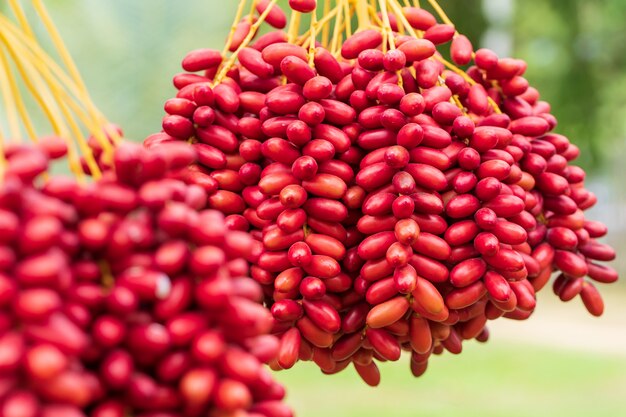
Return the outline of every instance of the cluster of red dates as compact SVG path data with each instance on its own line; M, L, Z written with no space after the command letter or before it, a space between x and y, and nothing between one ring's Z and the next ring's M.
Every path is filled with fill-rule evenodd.
M605 225L585 219L583 211L596 203L596 197L584 187L585 171L571 163L580 152L566 137L552 132L557 123L548 105L524 77L525 61L499 57L488 49L473 50L471 42L450 24L440 23L427 10L411 7L380 11L381 28L357 30L334 51L319 43L304 47L281 29L287 25L287 15L270 1L259 1L256 8L264 21L277 28L253 40L254 20L246 19L237 24L228 45L234 53L229 59L214 49L190 51L181 63L185 72L175 76L176 97L166 101L162 132L146 138L145 146L156 149L169 142L190 141L198 156L197 164L178 173L179 178L202 187L208 198L208 207L224 213L228 228L247 233L255 239L250 271L252 277L264 287L265 300L274 317L273 333L282 338L278 356L271 364L276 369L290 369L298 360L314 360L325 373L337 373L352 363L365 382L376 386L380 378L375 361L399 360L402 349L411 353L411 370L416 376L424 373L430 354L461 353L463 339L487 340L486 322L501 317L524 320L535 310L535 294L557 273L554 291L564 302L579 296L591 314L601 315L604 304L594 284L616 282L616 271L598 262L613 260L615 251L596 240L606 234ZM315 1L291 1L295 11L307 13L315 9ZM437 50L448 46L454 64L445 61ZM465 72L454 65L469 66Z
M172 178L168 173L183 169L196 160L194 150L185 144L167 144L151 151L139 145L123 144L117 148L113 161L102 165L103 178L84 185L69 177L45 176L50 160L61 158L68 152L65 143L56 137L40 140L37 146L11 145L2 153L4 175L0 188L0 415L4 417L291 417L291 410L281 402L285 392L263 364L276 356L280 345L277 338L268 334L272 327L272 316L260 303L263 299L262 287L249 277L249 260L254 250L253 239L246 233L228 230L222 213L206 208L207 194L201 187Z

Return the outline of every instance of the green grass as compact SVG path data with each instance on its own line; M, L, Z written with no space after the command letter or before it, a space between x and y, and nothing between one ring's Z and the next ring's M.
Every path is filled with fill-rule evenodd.
M411 377L406 360L382 366L382 384L377 388L369 388L362 383L352 368L332 377L324 376L310 363L298 364L292 371L279 373L278 378L289 387L288 400L296 409L298 417L421 417L425 416L452 417L626 417L626 356L607 356L595 353L571 353L554 349L491 343L486 345L467 343L461 356L446 355L433 358L425 375L418 379Z

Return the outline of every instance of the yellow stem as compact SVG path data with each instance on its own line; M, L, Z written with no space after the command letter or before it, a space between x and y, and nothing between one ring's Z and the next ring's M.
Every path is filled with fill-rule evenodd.
M391 0L389 3L396 15L396 17L401 25L398 26L403 26L407 33L412 36L419 39L424 37L423 36L422 32L414 30L402 12L402 9L400 5L397 0Z
M498 105L497 104L492 98L488 96L487 99L490 105L496 114L502 114L502 112Z
M460 100L457 95L452 95L452 96L449 101L451 103L457 106L462 112L465 116L467 114L464 107L460 101ZM445 85L445 78L442 76L440 76L437 83L439 85Z
M26 37L19 31L14 30L9 35L17 48L20 56L28 57L24 60L35 64L40 74L44 77L49 86L56 86L57 90L61 91L65 100L70 101L73 107L78 108L73 102L72 95L78 99L87 109L92 122L86 122L85 124L98 141L105 154L112 155L113 149L112 145L102 133L101 126L106 124L106 119L98 112L90 98L81 94L80 90L55 62L44 52L34 40ZM111 135L114 142L118 142L120 139L118 133L113 131ZM55 108L54 104L54 100L49 98L43 102L53 103L49 108ZM57 114L55 120L63 120ZM6 25L7 28L12 29L10 25ZM45 88L41 92L43 93L47 92ZM56 122L51 121L54 127ZM68 89L71 94L66 93Z
M84 139L81 131L68 109L68 105L79 110L81 109L51 75L46 67L21 44L19 39L12 38L7 47L26 86L40 106L50 122L56 134L65 140L68 145L68 158L70 165L76 176L80 178L84 176L70 137L70 131L74 134L92 174L95 178L99 178L100 171L88 145ZM97 134L99 129L96 123L85 124ZM69 130L66 126L65 122L69 123ZM8 39L0 34L6 42ZM61 114L56 113L60 110Z
M298 36L299 26L301 14L300 12L294 11L291 15L289 24L288 35L288 43L294 43Z
M351 13L351 9L350 7L349 0L344 2L343 7L344 5L344 18L346 22L345 28L345 32L346 40L350 38L352 34L352 19L353 13Z
M99 112L91 99L86 86L75 63L57 28L50 16L42 0L33 0L34 7L48 32L57 51L62 61L68 70L71 77L78 88L79 93L77 96L86 107L92 118L103 125L107 122L103 115ZM104 151L107 151L106 146ZM118 135L117 139L120 139Z
M37 142L38 138L34 124L31 119L29 115L21 95L16 81L13 77L13 73L8 73L7 75L11 84L11 86L14 92L13 96L15 100L18 111L27 134L33 141Z
M400 35L404 35L405 33L404 27L403 25L399 25L396 23L397 25L398 31L398 32ZM396 21L397 23L397 21L398 20L396 16Z
M410 25L406 18L401 12L401 8L397 0L390 0L389 4L391 5L400 21L410 35L417 38L421 37L416 32ZM436 59L445 65L444 66L462 77L471 85L473 85L477 83L464 71L437 54L435 54L432 59ZM489 96L488 99L489 103L495 113L500 114L501 110L497 104ZM429 0L430 2L435 0ZM439 5L435 1L435 4Z
M322 19L318 20L317 25L318 31L323 28L325 30L330 28L330 24L332 20L337 14L339 10L339 6L336 6L332 11L325 15ZM310 38L310 29L307 31L298 37L294 44L303 45L307 45ZM322 42L323 46L328 48L328 43L323 41Z
M109 290L113 287L115 283L115 279L111 271L110 264L105 261L100 261L99 264L100 269L102 278L101 281L102 287Z
M63 41L61 36L49 15L45 6L41 0L32 0L33 4L43 23L63 63L67 68L71 77L80 90L86 93L87 89L75 63L72 58L66 46Z
M65 122L72 122L71 117L68 118L68 112L64 108L63 103L57 101L53 98L54 94L46 89L47 85L35 71L26 64L25 69L27 75L33 83L35 87L42 93L42 100L44 103L55 102L63 116L57 115L55 121L59 126L59 130L54 132L65 141L68 147L68 161L73 173L80 178L84 175L82 168L79 170L73 169L74 166L80 166L79 159L74 143L71 139L70 131L74 131L76 133L72 126L68 127ZM79 137L81 137L81 132L78 131Z
M338 9L337 16L335 20L335 24L333 36L331 41L330 48L331 53L336 54L337 52L342 29L343 14L343 10L342 5L345 0L338 0Z
M437 13L440 17L444 23L454 26L453 22L449 19L442 7L440 6L436 0L428 0L429 3Z
M248 0L240 0L235 16L234 20L231 26L230 31L228 36L223 50L222 51L222 56L226 55L232 43L233 37L236 30L238 23L242 20L243 11ZM255 12L252 8L251 13ZM254 1L252 6L254 9Z
M463 77L465 81L466 81L471 85L473 85L477 83L464 71L453 64L449 62L440 56L435 56L436 59L441 62L449 69L459 75ZM499 107L491 97L488 97L488 101L490 105L493 109L495 113L500 114L502 113Z
M38 43L33 39L26 36L9 21L5 17L0 15L0 23L5 22L1 27L7 29L7 34L17 46L20 50L19 53L23 55L28 55L31 62L36 62L41 71L49 70L57 77L62 85L73 95L81 100L84 105L88 107L90 115L93 119L97 121L96 125L104 125L107 123L105 118L97 109L89 97L82 94L80 89L68 75L43 51ZM104 152L111 155L113 149L111 145L98 128L92 132L96 137ZM117 132L112 132L111 137L115 143L119 142L120 138ZM55 124L51 122L56 131Z
M3 23L2 27L7 29L7 32L13 37L23 43L30 53L38 59L42 63L48 66L55 75L74 95L78 96L80 95L78 86L75 85L74 82L45 52L35 40L24 36L23 32L18 29L8 20L4 16L0 15L0 23Z
M315 56L316 45L317 29L317 15L315 11L314 11L311 16L310 36L308 52L308 61L310 68L315 68L314 60Z
M416 70L414 66L411 66L409 67L409 71L413 77L414 78L416 78L417 77ZM422 92L422 88L418 86L418 89L420 93Z
M66 103L60 100L59 105L69 124L78 144L78 146L85 160L91 175L96 180L101 178L102 174L97 162L94 157L92 151L87 142L84 138L79 126L72 117ZM74 157L76 161L79 158ZM106 155L110 157L110 153ZM82 175L82 168L80 172Z
M378 16L375 8L368 6L367 8L369 16L374 22L375 25L382 29L383 23L381 19Z
M358 24L356 29L359 30L369 27L371 23L369 16L368 7L369 7L365 1L361 1L357 0L355 6L357 17Z
M5 55L4 50L0 48L0 92L2 92L6 109L10 135L13 140L21 141L21 133L18 114L18 110L16 106L17 103L14 94L15 89L14 86L15 83L11 81L12 75L10 67Z
M330 35L330 24L326 25L325 23L321 24L320 28L322 28L322 43L325 48L329 47L328 46L329 39ZM323 19L319 21L321 22L327 16L330 14L331 1L329 0L325 0L324 2L323 13L324 18Z
M390 49L395 49L395 43L393 35L393 31L391 27L387 9L387 0L379 0L380 7L383 20L383 29L385 30L387 39Z
M70 139L70 129L65 125L65 121L71 121L63 107L61 102L55 101L50 95L48 88L53 87L45 83L42 79L40 74L33 68L31 63L27 61L23 62L16 61L16 65L20 73L25 84L44 112L47 116L57 135L66 141L68 148L68 159L71 168L77 165L78 158L73 143ZM80 180L84 175L82 169L78 170L72 169L74 173ZM60 108L60 110L67 119L56 113L58 111L57 104ZM11 51L12 56L15 52Z
M100 177L100 170L93 156L92 151L84 137L78 125L67 108L69 108L95 137L99 144L107 144L103 148L104 157L111 159L113 155L113 148L106 137L98 120L93 118L89 111L85 112L78 102L65 91L62 86L57 83L46 69L40 72L53 95L55 100L59 105L75 137L79 147L92 174L96 179Z
M342 59L341 51L343 42L344 42L343 36L343 32L345 28L346 24L346 22L342 22L341 31L339 32L341 32L338 36L337 41L337 45L333 51L331 51L332 55L338 60Z
M34 34L30 26L26 17L23 9L20 3L16 0L9 0L9 6L15 15L22 29L28 37L34 38Z
M252 25L248 34L239 47L232 54L226 62L222 64L222 67L219 71L215 79L215 84L217 84L222 81L222 80L235 62L240 51L246 47L253 38L255 36L256 32L260 26L265 20L267 16L277 2L277 0L271 0L267 7L264 11L259 17L257 21Z
M248 15L251 20L250 21L250 22L254 21L252 20L255 14L256 8L256 6L258 2L258 0L253 0L250 6L250 9Z
M46 7L41 0L33 0L33 5L49 35L63 63L68 70L70 76L78 88L80 94L78 96L94 119L99 120L103 124L105 121L101 114L98 112L90 97L86 86L75 63L66 46Z
M112 157L113 147L102 130L103 127L108 130L106 119L97 109L89 96L85 85L59 33L41 0L33 0L33 4L57 51L69 73L68 75L43 51L33 35L33 31L26 18L18 0L9 0L10 5L20 24L21 30L4 16L0 15L0 44L4 44L25 86L39 105L57 135L67 142L68 148L68 161L72 170L81 182L84 178L84 174L72 135L76 141L94 178L102 176L98 165L75 117L94 135L101 144L106 156ZM11 70L11 65L0 48L0 58L6 71L2 74L1 87L6 101L12 104L7 107L12 130L20 137L18 113L33 141L37 136L26 110ZM110 131L109 134L114 143L120 140L118 132Z
M391 26L388 12L387 7L387 0L380 0L381 13L383 20L383 28L387 35L387 41L388 39L390 49L392 50L396 49L395 41L393 31ZM401 71L397 71L398 80L397 84L401 87L403 87L403 81Z
M461 110L464 115L468 115L467 114L466 110L460 101L459 97L457 95L453 95L451 99L451 102L457 106Z
M41 93L45 93L45 89L40 92L32 83L21 62L20 57L25 57L29 55L20 49L20 44L14 38L10 39L6 37L7 34L0 31L0 38L7 48L9 54L13 60L17 69L21 76L24 83L42 109L56 134L61 135L63 132L58 122L59 116L54 114L54 106L41 96Z

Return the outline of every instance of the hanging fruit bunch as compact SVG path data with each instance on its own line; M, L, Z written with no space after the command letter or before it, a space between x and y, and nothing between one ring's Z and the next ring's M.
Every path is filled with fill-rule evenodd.
M411 352L411 370L416 377L425 372L430 354L461 353L463 340L488 340L487 321L502 317L519 320L528 318L536 307L536 295L556 273L553 289L563 302L579 297L592 315L602 315L603 302L595 285L616 282L618 273L601 262L614 259L614 250L597 240L607 233L605 225L586 219L582 212L597 203L595 195L584 188L585 171L572 164L580 150L564 136L554 132L557 122L548 105L523 76L527 64L520 59L502 58L486 48L475 51L470 40L459 32L435 0L428 1L432 13L413 2L394 0L290 0L290 17L272 0L241 1L224 50L202 49L189 52L182 61L183 72L173 78L176 96L166 102L162 131L147 138L144 145L156 149L168 142L189 141L198 154L198 163L178 175L206 190L209 207L223 212L230 228L250 233L257 241L250 274L263 286L281 344L274 369L288 369L299 360L313 360L327 374L337 373L351 364L368 384L377 385L380 378L376 361L398 361L402 350ZM260 36L263 23L274 28Z
M160 151L149 151L136 145L122 144L114 154L115 173L106 171L102 180L82 186L70 178L54 177L40 183L49 158L60 157L61 151L51 155L45 141L38 146L9 147L5 152L5 176L0 191L0 221L2 233L0 285L2 332L0 339L0 415L7 417L28 416L57 417L91 416L95 417L154 416L223 416L249 409L248 416L282 416L291 414L279 401L285 394L262 364L275 356L279 342L267 333L272 326L271 315L259 302L263 295L259 286L247 276L249 267L245 259L252 249L252 237L242 232L228 231L221 213L203 208L207 196L200 188L157 174L149 164L137 170L137 161L149 159L174 170L194 161L194 153L185 144L163 146Z
M285 390L275 382L265 364L276 356L280 341L271 335L272 315L262 304L263 290L249 275L249 263L256 245L249 234L228 229L222 213L206 208L207 194L200 186L184 182L171 176L196 161L196 150L184 143L167 144L152 150L123 141L121 130L112 126L94 106L41 1L33 2L67 69L55 62L38 44L17 0L9 2L19 23L0 15L0 90L4 99L11 140L0 137L0 415L4 417L233 417L285 417L293 414L281 401ZM24 104L20 79L46 116L56 135L40 136ZM67 161L74 176L49 175L52 161ZM38 143L22 143L23 136Z

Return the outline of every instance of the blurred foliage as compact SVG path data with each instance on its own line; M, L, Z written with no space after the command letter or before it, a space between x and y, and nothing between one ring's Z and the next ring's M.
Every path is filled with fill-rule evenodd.
M598 168L626 137L626 120L623 116L626 106L626 34L623 23L626 16L626 0L605 0L592 2L579 0L440 0L461 33L467 33L477 47L490 24L496 24L512 35L513 55L528 61L527 78L542 92L542 98L550 102L559 122L558 131L567 135L584 150L580 163L587 168ZM163 102L174 94L170 78L180 70L179 61L189 49L204 47L220 48L226 36L237 4L236 0L106 0L48 0L47 4L77 61L96 100L109 117L123 126L129 137L139 140L159 128ZM499 25L486 17L494 6L501 7L504 3L513 5L512 22ZM287 0L280 0L285 7Z
M623 142L626 138L626 120L623 116L626 111L626 35L623 22L626 17L626 0L605 0L593 2L578 0L465 0L441 0L441 4L447 12L459 31L468 35L476 47L481 47L480 42L490 23L506 27L512 36L512 56L527 60L528 68L525 77L540 91L543 99L551 103L553 113L559 120L558 132L566 135L581 148L581 156L578 163L590 169L602 169L604 160L616 154L616 147L624 148ZM511 24L504 22L489 22L485 14L494 12L493 8L502 7L503 2L512 4Z
M623 22L626 15L626 2L622 0L584 1L563 1L559 0L529 1L517 1L514 34L516 54L526 59L529 65L527 77L542 93L542 97L552 103L553 112L559 120L559 130L568 136L583 149L581 162L598 168L604 158L615 153L615 147L621 145L626 136L626 122L623 116L626 109L626 35Z

